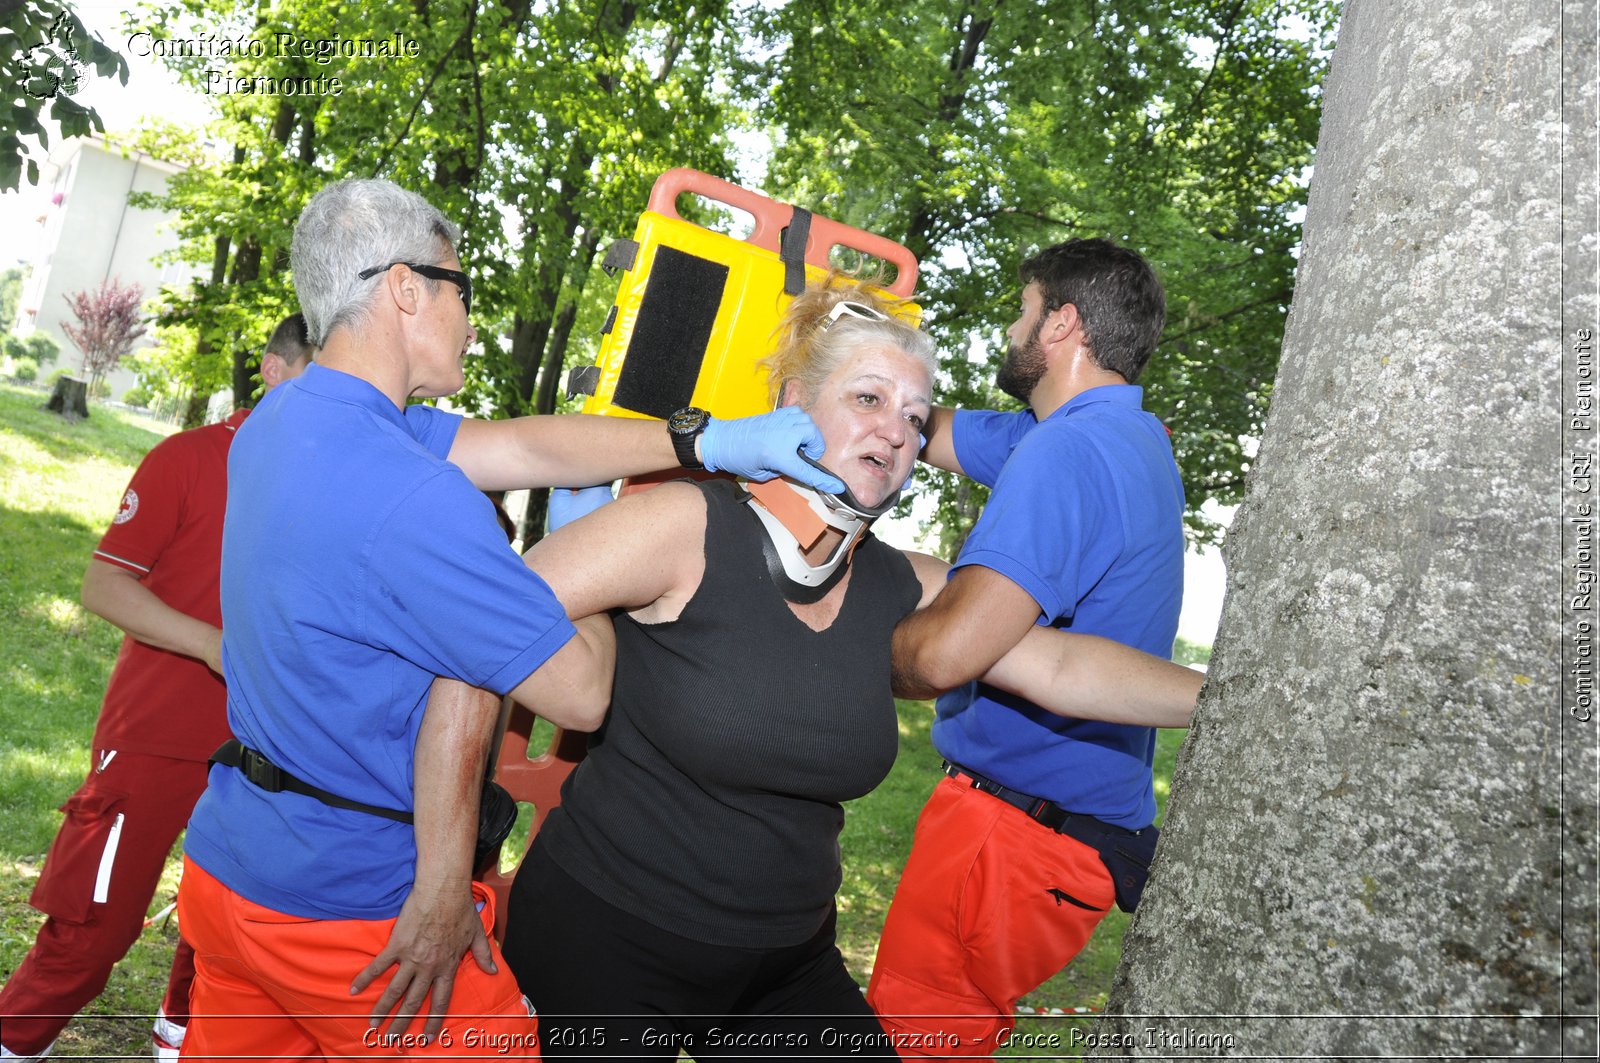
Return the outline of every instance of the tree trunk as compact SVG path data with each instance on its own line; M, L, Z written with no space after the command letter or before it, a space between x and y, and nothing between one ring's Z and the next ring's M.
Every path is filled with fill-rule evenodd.
M57 377L51 396L47 402L46 409L71 421L85 420L89 416L87 405L88 383L84 380L68 376Z
M577 312L577 303L585 289L598 243L598 231L590 229L579 242L574 258L569 298L557 314L551 332L535 398L534 413L547 414L555 412L566 352ZM544 533L549 495L548 489L536 489L531 492L518 531L526 549L540 540Z
M1595 724L1563 706L1563 634L1593 627L1562 589L1564 453L1594 446L1562 417L1562 353L1594 333L1595 0L1562 4L1351 0L1329 78L1298 283L1260 456L1228 543L1229 586L1210 678L1175 773L1171 805L1150 888L1130 929L1106 1017L1090 1034L1108 1054L1480 1058L1595 1052ZM1565 215L1553 163L1567 150Z
M535 396L534 413L547 414L555 413L565 375L564 370L571 332L577 315L578 303L587 285L599 239L598 231L592 228L578 241L571 260L565 301L556 315L547 343L546 355L541 369Z
M241 345L239 332L233 331L230 337L233 348L230 360L234 408L249 406L259 372L260 350ZM260 238L253 234L243 238L234 256L229 284L235 289L234 298L238 299L238 289L260 279L264 248ZM298 110L288 99L280 99L269 133L271 139L286 149L297 124ZM302 152L311 150L309 136L299 145ZM287 219L286 229L292 230L292 219ZM269 266L273 259L268 256Z
M181 426L185 430L202 426L205 422L209 407L209 395L199 391L194 391L188 396L181 419Z
M234 408L248 406L253 389L253 381L259 370L259 365L251 365L259 353L240 343L240 333L236 330L230 333L230 341L234 345L230 360ZM248 236L240 245L235 255L228 282L236 291L259 278L263 249L256 237ZM281 117L273 133L282 126Z

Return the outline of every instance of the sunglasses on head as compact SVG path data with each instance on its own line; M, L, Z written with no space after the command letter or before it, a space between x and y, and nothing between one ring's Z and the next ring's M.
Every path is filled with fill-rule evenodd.
M821 326L825 330L831 326L841 318L847 316L863 320L877 322L885 322L891 320L888 315L867 304L851 301L841 301L832 307Z
M358 279L368 279L399 265L404 265L416 273L430 279L448 281L456 286L466 312L470 314L472 295L472 284L470 276L464 272L433 265L396 261L383 266L369 268L358 273Z

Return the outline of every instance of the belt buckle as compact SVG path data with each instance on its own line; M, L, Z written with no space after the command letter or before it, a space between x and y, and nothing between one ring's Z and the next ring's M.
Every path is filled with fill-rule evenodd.
M277 766L253 749L244 748L240 766L249 782L265 791L273 793L282 792L283 786L281 772Z
M958 780L965 779L970 787L985 792L985 781L967 769L946 759L941 766L945 776Z
M993 780L985 778L979 778L970 776L973 788L992 796L1001 797L1005 788Z
M946 761L944 771L949 777L959 779L964 777L971 788L992 796L1003 799L1002 795L1006 788L994 780L979 776L968 769Z

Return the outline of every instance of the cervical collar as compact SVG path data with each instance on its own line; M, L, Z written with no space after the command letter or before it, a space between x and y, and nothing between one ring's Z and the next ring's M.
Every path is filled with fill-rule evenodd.
M850 556L874 519L894 506L901 492L895 491L877 507L863 507L847 488L841 495L829 494L785 478L762 483L746 483L747 502L767 533L762 543L771 579L787 600L804 605L820 600L846 573ZM844 537L821 564L811 565L803 555L831 528L840 531ZM825 471L824 467L808 458L808 462Z

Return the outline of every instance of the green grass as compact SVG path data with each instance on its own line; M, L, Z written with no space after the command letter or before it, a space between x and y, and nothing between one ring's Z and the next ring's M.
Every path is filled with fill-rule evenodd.
M43 410L44 390L0 385L0 617L0 776L0 953L0 976L9 977L30 946L43 917L27 905L28 895L61 818L56 810L81 780L88 767L88 748L101 698L121 637L116 629L78 605L79 584L95 544L117 509L123 489L141 457L173 427L151 420L95 406L88 421L72 425ZM176 928L160 923L147 930L88 1015L67 1027L55 1055L107 1057L148 1051L148 1019L106 1017L153 1012L164 989ZM176 882L175 865L152 906L152 913L170 901Z
M132 414L96 407L90 420L73 426L44 411L41 390L0 385L0 616L0 784L0 977L9 977L30 946L42 918L26 900L61 817L56 810L80 781L88 765L88 749L99 704L121 636L76 603L83 570L141 456L173 427ZM853 974L863 985L869 977L880 929L910 845L917 816L938 775L939 759L928 738L933 715L925 703L900 703L900 755L890 776L874 793L848 806L843 840L844 879L839 896L839 943ZM168 919L149 928L113 975L106 992L63 1032L55 1056L110 1058L148 1053L148 1021L163 993L177 926ZM1074 963L1022 1001L1035 1009L1099 1009L1106 1000L1128 917L1113 910ZM1156 793L1162 811L1182 732L1162 732L1157 748ZM1066 1037L1069 1025L1087 1025L1088 1020L1058 1017L1023 1020L1017 1031ZM176 894L176 858L150 908L153 915ZM1203 662L1210 648L1183 643L1175 655L1186 664ZM505 851L521 853L528 810ZM1015 1046L1000 1055L1040 1055L1039 1050ZM533 748L548 740L548 728L536 731Z

